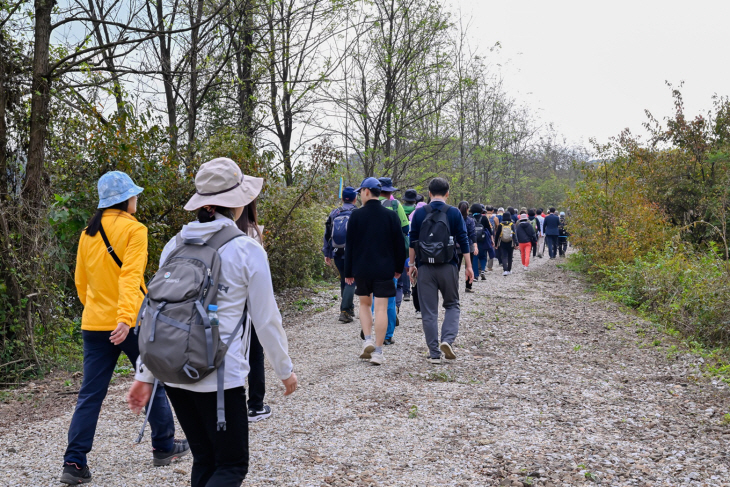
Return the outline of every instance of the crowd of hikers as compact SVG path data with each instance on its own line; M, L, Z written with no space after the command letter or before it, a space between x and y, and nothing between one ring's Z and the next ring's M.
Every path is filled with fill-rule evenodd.
M147 228L135 219L139 194L144 191L127 174L112 170L98 180L99 205L80 237L75 274L76 287L82 304L83 380L69 429L61 482L71 486L92 481L88 461L102 404L120 355L123 351L135 369L135 379L126 396L130 409L146 416L137 443L142 439L146 423L150 423L153 466L169 465L173 460L192 453L191 487L239 487L249 471L248 424L271 417L271 409L265 402L264 353L289 396L298 386L275 296L255 204L264 180L245 175L231 159L218 158L201 165L195 179L195 193L184 207L196 217L163 247L157 272L147 284L144 279L147 257ZM359 357L375 365L386 363L382 347L392 344L402 302L413 300L417 318L421 319L431 365L456 359L453 346L460 328L459 277L462 264L465 268L466 292L471 292L474 279L486 280L497 259L506 277L511 273L514 249L519 249L523 267L528 268L531 254L541 258L546 245L551 259L565 255L568 243L565 215L555 210L500 208L462 201L456 208L447 204L450 184L443 177L430 180L427 198L410 188L399 202L392 179L367 177L357 189L348 186L341 191L342 202L326 219L323 251L327 265L335 265L340 275L341 299L339 321L347 324L355 320L355 294L358 298L362 346ZM174 412L187 439L175 438ZM445 312L442 324L438 322L439 293Z

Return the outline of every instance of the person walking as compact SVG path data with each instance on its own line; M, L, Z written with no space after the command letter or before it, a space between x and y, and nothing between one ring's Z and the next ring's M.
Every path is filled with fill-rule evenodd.
M288 352L288 342L274 294L267 254L257 241L244 235L235 226L247 205L251 204L261 191L263 179L244 175L234 161L227 158L217 158L203 164L198 171L195 181L195 193L185 206L185 210L197 212L197 220L184 226L179 234L167 243L160 258L160 267L167 265L168 256L181 255L177 246L192 246L204 242L217 249L220 262L217 292L217 325L204 319L202 311L195 326L208 325L216 327L221 341L226 345L223 366L196 381L181 384L165 383L168 394L180 424L187 436L193 456L191 487L240 486L248 472L249 464L248 420L246 395L244 386L250 369L247 352L252 324L274 371L285 387L285 395L293 394L298 384ZM128 406L137 414L148 401L153 388L154 374L139 358L134 382L127 395ZM162 323L176 322L168 316L157 321L144 324L140 335L151 334L156 323L157 340L163 339L165 332ZM149 284L164 291L170 273L155 276ZM159 366L165 357L154 357ZM246 320L246 307L251 321ZM219 244L223 236L229 239Z
M538 249L538 243L539 235L541 230L539 221L536 217L536 209L529 209L527 213L528 217L528 220L531 224L535 233L536 239L534 243L533 241L532 248L532 257L537 257Z
M355 293L360 297L360 319L364 341L360 358L369 360L373 365L382 365L385 361L382 349L388 329L388 301L396 295L396 280L400 277L405 259L405 242L401 227L401 222L396 212L388 210L379 200L382 184L377 179L370 177L364 180L358 189L363 206L352 214L348 226L345 253L345 274L347 283L356 285ZM373 331L372 304L375 311L375 330Z
M410 217L416 208L418 195L415 189L408 189L403 196L403 210L409 222L409 230L410 228ZM404 267L404 270L399 281L399 286L403 292L403 301L410 301L411 297L411 283L408 274L408 258Z
M105 174L98 181L98 208L80 237L75 272L75 283L79 299L84 307L81 322L83 345L83 379L69 429L61 482L70 485L90 482L92 477L87 461L87 454L91 451L101 407L119 357L123 351L134 367L139 355L137 335L130 329L135 327L137 313L146 292L144 277L148 253L147 228L132 215L137 211L138 195L143 191L125 172L113 171ZM149 415L152 432L153 465L169 465L171 461L190 452L186 440L174 440L175 427L172 413L163 387L158 387Z
M264 356L264 351L254 327L251 327L249 354L249 360L250 370L247 378L249 387L248 394L248 422L257 422L271 417L272 413L271 407L264 402L266 389ZM252 238L263 247L263 235L264 227L259 225L256 206L258 206L255 199L244 207L242 215L236 222L237 227L246 235Z
M495 241L498 242L503 270L503 276L510 275L512 270L513 256L514 249L518 247L518 244L514 230L514 225L512 221L512 215L508 212L504 212L503 216L503 220L498 227L495 236Z
M523 268L527 271L530 261L530 255L533 245L535 245L537 240L536 233L533 225L529 220L527 214L523 213L519 216L519 222L515 229L515 232L519 247Z
M473 217L468 214L469 204L465 200L459 203L458 207L466 226L470 252L468 254L464 254L461 252L459 247L457 247L457 254L458 260L457 269L460 273L462 261L466 258L471 262L478 251L476 241L476 223ZM465 293L473 293L472 284L467 277L465 287ZM474 270L476 280L476 270Z
M567 252L568 243L568 239L570 235L567 229L565 213L560 211L559 219L560 217L559 230L558 241L559 257L565 257Z
M491 225L486 216L484 207L480 204L474 203L469 210L475 222L475 236L477 247L477 254L473 255L472 266L475 272L475 280L478 275L482 280L486 280L486 271L488 256L490 262L489 269L491 272L494 254L491 247L492 241Z
M469 241L464 220L459 210L446 204L449 194L449 182L443 178L434 178L429 184L430 204L415 211L411 225L409 270L411 278L418 280L418 291L422 314L422 321L426 343L429 349L429 361L433 364L440 364L442 351L445 358L451 360L456 358L453 349L453 344L458 334L460 317L458 261L454 246L459 245L463 253L469 254ZM441 338L439 341L438 312L438 303L439 291L443 299L444 319L441 329ZM471 282L474 278L471 260L466 260L466 279Z
M542 259L545 245L544 222L543 208L537 208L535 217L538 222L539 228L538 240L537 247L537 257Z
M421 318L421 311L419 297L417 290L417 279L411 278L409 272L409 280L412 286L412 295L416 318ZM412 225L412 220L416 210L427 205L422 201L416 203L415 211L409 215L409 219ZM410 256L407 261L410 269L410 261L411 263Z
M555 214L555 208L551 207L548 211L548 215L545 217L544 222L545 236L550 259L555 259L557 255L557 251L560 221L559 216Z
M355 286L346 284L344 269L344 260L346 237L348 223L353 211L358 208L354 204L357 197L354 187L348 186L342 190L342 204L331 212L325 223L324 243L322 250L325 258L325 262L328 266L334 264L340 274L340 285L341 293L339 323L351 323L354 319L354 296Z

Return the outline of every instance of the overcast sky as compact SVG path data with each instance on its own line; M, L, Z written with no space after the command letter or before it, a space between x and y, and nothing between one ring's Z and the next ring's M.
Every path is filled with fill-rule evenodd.
M634 133L644 134L645 108L661 119L672 112L671 94L665 80L677 85L684 80L683 92L688 114L694 115L711 107L713 94L730 95L730 37L727 26L730 15L730 0L614 0L610 2L590 0L449 0L455 11L461 9L464 19L471 19L470 31L474 42L480 44L484 51L496 42L502 43L501 53L493 60L502 63L506 89L535 112L543 122L551 122L572 141L588 143L590 136L604 142L628 126Z

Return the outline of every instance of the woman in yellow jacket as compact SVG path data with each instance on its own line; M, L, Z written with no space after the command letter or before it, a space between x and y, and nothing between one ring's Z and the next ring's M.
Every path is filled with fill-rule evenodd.
M136 317L145 293L144 273L147 262L147 228L136 220L137 196L144 189L134 184L126 173L112 171L103 175L98 182L99 202L98 209L80 238L75 275L75 281L79 298L84 307L81 324L84 351L83 366L84 376L68 435L68 445L64 457L64 466L61 482L72 485L91 481L86 455L91 450L99 413L120 353L124 352L134 368L139 354L137 336L131 328L135 326ZM190 452L186 440L174 440L174 423L171 410L163 387L158 387L149 417L152 430L153 465L168 465L172 460Z

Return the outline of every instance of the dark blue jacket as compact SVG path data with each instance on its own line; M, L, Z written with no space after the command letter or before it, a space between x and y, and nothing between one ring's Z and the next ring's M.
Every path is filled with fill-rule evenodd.
M454 239L455 244L460 246L463 253L469 254L470 250L468 237L465 222L459 210L454 207L450 207L446 214L449 224L449 230ZM426 216L426 210L422 207L415 211L411 224L410 239L410 248L418 249L417 245L420 234L421 226ZM433 201L429 204L435 209L441 208L445 203L438 201ZM454 266L458 266L458 260L455 251L451 262ZM420 266L418 259L415 265Z
M559 227L560 221L559 217L555 214L550 214L544 218L544 227L543 231L545 235L552 236L559 236Z

